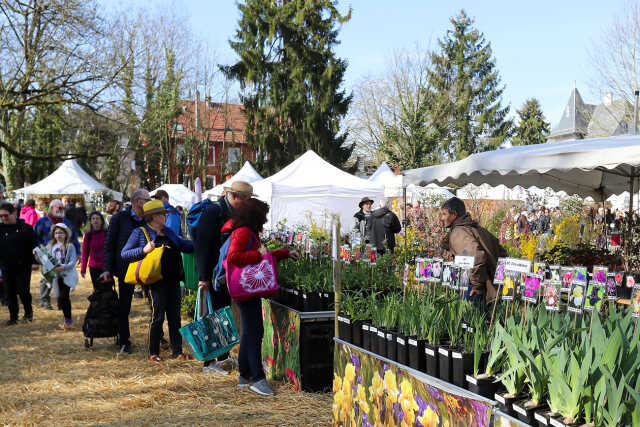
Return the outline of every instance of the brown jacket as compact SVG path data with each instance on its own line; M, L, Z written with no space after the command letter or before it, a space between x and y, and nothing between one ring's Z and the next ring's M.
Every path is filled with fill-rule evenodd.
M471 272L470 279L473 289L485 295L485 303L489 303L498 295L492 283L497 263L497 258L506 256L506 251L500 244L497 238L487 230L483 228L466 213L454 221L449 232L442 241L443 248L454 255L475 256L475 265Z

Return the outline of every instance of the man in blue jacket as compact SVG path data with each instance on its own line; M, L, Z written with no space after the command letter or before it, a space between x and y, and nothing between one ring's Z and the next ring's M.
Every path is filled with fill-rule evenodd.
M112 217L107 230L104 257L104 272L101 276L101 280L109 280L112 276L118 278L119 309L118 321L120 352L130 354L132 351L130 339L129 318L132 298L135 286L124 282L127 268L129 263L121 258L121 252L134 229L143 225L143 204L151 200L147 189L138 189L131 194L131 209L118 212Z
M153 197L154 199L162 201L164 207L167 211L166 227L171 229L177 236L183 237L182 229L181 224L181 216L179 212L169 202L169 197L168 193L164 190L158 189Z
M70 221L64 217L65 212L62 201L58 199L50 201L48 214L39 219L34 225L34 229L39 245L45 245L50 241L51 237L50 231L53 225L61 222L68 226L72 231L71 243L75 246L76 253L81 253L80 245L77 239L77 235ZM53 310L50 301L51 285L43 278L40 283L40 305L46 309Z

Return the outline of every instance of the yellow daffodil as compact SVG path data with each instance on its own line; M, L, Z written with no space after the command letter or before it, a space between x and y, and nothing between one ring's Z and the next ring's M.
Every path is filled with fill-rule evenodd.
M349 383L352 384L354 379L355 379L355 367L352 363L348 363L346 366L345 371L344 381Z

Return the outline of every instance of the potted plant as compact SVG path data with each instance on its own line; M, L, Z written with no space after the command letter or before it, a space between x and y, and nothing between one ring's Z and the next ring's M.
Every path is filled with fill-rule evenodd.
M456 299L447 305L444 311L445 315L444 321L449 337L449 342L439 346L438 349L439 373L439 378L444 381L452 383L452 351L457 350L461 344L462 334L461 324L462 314L462 302L458 299Z
M501 369L504 358L504 353L505 349L502 344L502 340L494 327L493 331L487 336L491 337L489 350L485 369L481 372L478 353L481 353L481 339L479 334L475 336L476 340L474 346L474 371L472 376L468 375L466 377L470 391L488 398L493 399L498 388L499 384L498 379L493 375Z
M515 401L522 399L522 394L525 384L524 366L521 362L517 351L510 347L506 346L505 355L505 362L502 373L498 378L506 389L506 393L495 393L495 399L498 403L501 410L510 415L515 415L512 405ZM497 324L497 329L503 337L508 335L508 330L515 334L522 334L522 325L515 322L513 317L507 318L507 329Z
M465 388L466 384L466 375L473 373L474 361L474 339L477 334L479 336L478 341L482 341L486 342L486 332L485 328L486 316L484 310L471 303L463 302L465 323L467 327L463 329L462 340L463 345L461 349L452 351L452 367L453 383L459 387ZM479 358L482 358L482 354L480 354Z

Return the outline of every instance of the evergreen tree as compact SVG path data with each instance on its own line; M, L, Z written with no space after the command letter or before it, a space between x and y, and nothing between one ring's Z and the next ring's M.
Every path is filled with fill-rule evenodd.
M433 69L428 73L434 92L434 100L432 107L434 118L433 124L442 142L443 156L451 160L461 159L471 154L496 148L509 136L512 123L506 119L510 107L501 107L501 98L503 91L490 44L480 32L473 27L473 20L462 10L459 15L451 19L453 30L448 30L445 37L438 41L439 50L432 55Z
M511 140L513 145L527 145L538 144L546 142L550 129L550 125L546 120L539 103L537 99L534 98L526 100L521 110L516 110L520 121L514 130L514 134Z
M344 15L338 13L335 0L311 0L305 1L275 0L245 0L237 3L242 15L234 38L230 44L240 58L239 63L222 69L228 77L238 80L245 93L241 96L247 120L246 137L250 147L269 155L258 157L258 168L264 173L274 173L310 148L336 166L342 166L352 152L353 146L344 146L346 134L339 135L340 122L347 112L351 97L341 87L347 63L334 55L333 48L339 43L337 26L349 20L351 11Z

